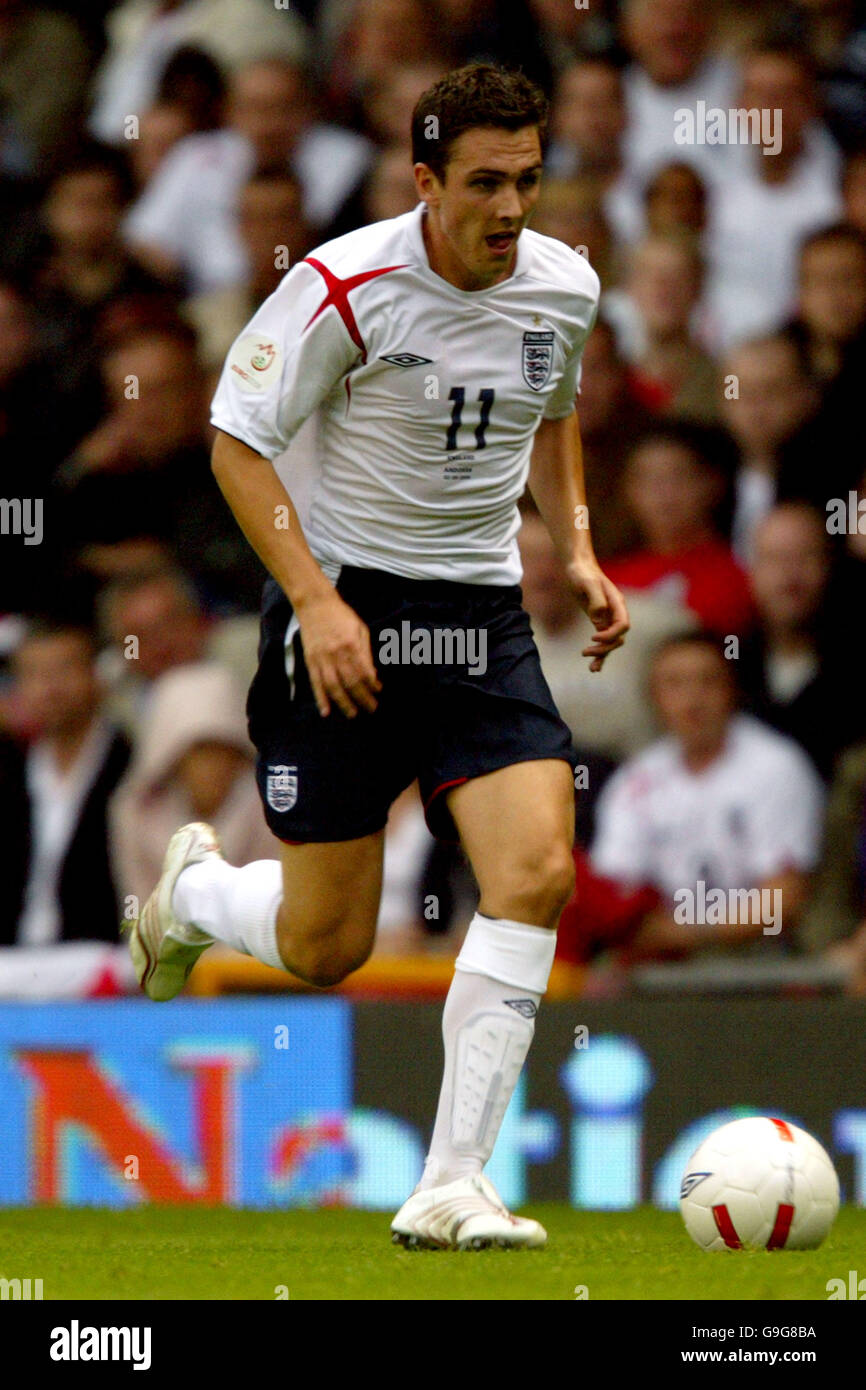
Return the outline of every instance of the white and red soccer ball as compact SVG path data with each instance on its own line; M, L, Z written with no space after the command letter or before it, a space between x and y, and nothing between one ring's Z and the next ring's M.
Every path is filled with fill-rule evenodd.
M681 1183L680 1208L689 1235L705 1250L744 1249L815 1249L821 1244L837 1215L839 1204L839 1182L832 1163L824 1148L806 1131L784 1120L767 1117L748 1117L725 1124L707 1137L690 1158Z

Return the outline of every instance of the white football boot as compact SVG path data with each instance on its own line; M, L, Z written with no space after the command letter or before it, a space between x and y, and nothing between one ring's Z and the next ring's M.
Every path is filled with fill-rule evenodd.
M174 833L169 842L158 883L142 909L140 916L131 926L127 923L129 949L139 984L152 1000L165 1001L175 997L183 987L197 959L214 942L213 938L197 928L179 923L172 910L172 895L178 876L185 867L222 853L219 842L213 828L204 823L189 823Z
M446 1184L413 1193L398 1212L391 1225L393 1243L412 1248L444 1248L464 1250L477 1250L489 1247L514 1248L540 1247L546 1243L546 1231L537 1221L513 1216L503 1204L490 1180L481 1172Z

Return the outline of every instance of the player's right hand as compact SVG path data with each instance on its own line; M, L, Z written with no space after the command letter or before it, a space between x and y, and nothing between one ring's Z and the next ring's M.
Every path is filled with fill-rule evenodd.
M333 702L347 718L354 718L360 710L375 711L381 685L372 656L369 629L354 610L335 592L308 602L298 616L306 664L319 713L324 717L330 714Z

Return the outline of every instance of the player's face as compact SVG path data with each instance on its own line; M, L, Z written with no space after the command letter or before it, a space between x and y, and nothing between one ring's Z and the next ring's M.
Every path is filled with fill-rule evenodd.
M515 131L480 128L464 132L453 144L442 181L424 164L416 164L416 179L419 195L427 204L428 251L433 269L461 289L482 289L506 279L513 272L518 238L526 224L539 195L542 159L538 130L534 125Z

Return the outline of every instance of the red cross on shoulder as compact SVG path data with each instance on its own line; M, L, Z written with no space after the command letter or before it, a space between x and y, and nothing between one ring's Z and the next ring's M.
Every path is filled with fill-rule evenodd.
M345 278L338 277L319 261L312 257L307 257L304 262L312 266L323 278L328 288L328 293L306 325L305 331L331 304L337 309L352 340L361 351L363 363L367 360L366 347L348 299L350 291L360 285L379 276L404 268L404 264L373 269Z

